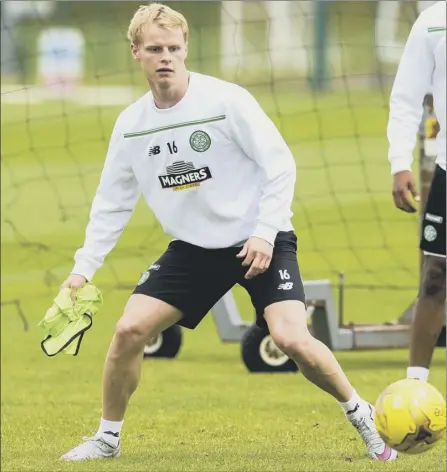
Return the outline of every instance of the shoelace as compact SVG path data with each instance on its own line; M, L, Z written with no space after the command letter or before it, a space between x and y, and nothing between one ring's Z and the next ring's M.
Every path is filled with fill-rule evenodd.
M83 441L86 442L93 442L98 441L112 448L114 448L118 447L111 444L106 441L100 436L94 435L96 436L90 437L83 437Z
M376 447L380 446L383 442L376 430L370 424L367 418L363 417L358 420L352 422L362 436L365 441L367 447L369 448Z
M109 444L100 437L98 436L94 436L92 437L83 437L84 444L81 445L81 447L85 445L86 443L97 442L101 443L101 445L105 445L111 448L113 448L113 446ZM100 452L95 448L84 451L87 452L87 457L90 458L95 458L101 456Z
M82 437L83 443L82 443L71 451L67 453L64 457L76 457L80 453L82 454L84 459L90 459L98 457L98 453L96 449L97 448L94 448L90 449L86 447L87 443L96 441L99 438L91 437Z

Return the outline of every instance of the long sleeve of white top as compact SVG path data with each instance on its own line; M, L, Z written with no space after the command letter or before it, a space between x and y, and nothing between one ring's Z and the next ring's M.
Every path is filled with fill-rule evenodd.
M395 78L390 98L389 120L387 130L389 145L389 151L388 158L391 165L391 173L395 174L402 171L411 170L413 159L413 152L416 142L418 129L422 118L424 97L430 90L432 83L432 77L435 65L433 52L430 48L427 37L427 31L420 16L413 26L405 46Z
M123 136L120 132L118 119L111 137L107 154L99 185L91 207L90 219L86 229L85 240L83 247L77 250L74 257L75 263L72 273L81 275L90 281L95 273L102 265L105 258L114 247L128 222L132 214L140 194L137 183L131 167L129 156L123 152Z
M278 232L286 227L292 214L291 209L294 193L296 177L296 165L292 153L276 127L251 94L241 87L232 98L229 112L230 124L236 140L245 153L261 167L264 173L265 179L263 191L259 204L259 213L256 227L252 235L264 239L273 245Z

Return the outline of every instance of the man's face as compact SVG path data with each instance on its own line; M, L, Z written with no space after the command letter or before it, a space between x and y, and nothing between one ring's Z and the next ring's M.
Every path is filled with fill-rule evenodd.
M142 33L141 43L137 46L131 45L132 56L139 62L146 77L151 83L155 83L160 86L164 86L169 87L178 75L186 69L185 62L187 55L187 45L185 42L181 28L169 29L162 28L155 24L151 24L146 27Z

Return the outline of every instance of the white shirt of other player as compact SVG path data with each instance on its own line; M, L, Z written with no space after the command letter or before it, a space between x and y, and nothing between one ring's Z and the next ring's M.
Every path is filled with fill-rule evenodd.
M85 276L89 281L113 248L128 222L141 194L167 234L174 238L205 248L224 248L243 244L251 236L261 237L273 244L278 232L292 230L291 211L296 175L296 165L291 152L277 129L250 93L237 85L197 73L190 73L190 82L187 92L180 102L168 109L157 109L150 91L120 114L114 128L99 185L92 206L84 244L75 254L75 266L71 272Z
M413 26L404 49L395 79L390 98L390 110L388 127L387 131L389 143L389 158L392 174L411 169L418 128L422 118L424 97L430 90L433 95L435 111L440 127L436 142L437 152L436 162L442 169L446 170L446 2L441 0L421 13Z

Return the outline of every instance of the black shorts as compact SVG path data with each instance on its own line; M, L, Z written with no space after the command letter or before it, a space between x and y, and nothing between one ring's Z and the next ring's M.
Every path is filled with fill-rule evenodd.
M423 217L421 232L421 237L420 248L427 254L442 256L446 256L446 172L437 164L434 174L429 193Z
M183 312L183 317L178 324L186 328L194 329L222 296L230 290L234 285L239 284L247 290L256 311L256 324L265 329L264 311L266 307L273 303L286 300L297 300L305 303L304 289L297 261L297 238L293 232L280 232L277 236L270 266L266 272L249 280L243 279L249 267L242 267L242 259L236 257L242 248L238 247L219 249L206 249L176 240L171 242L165 252L142 276L133 293L147 295L162 300Z

